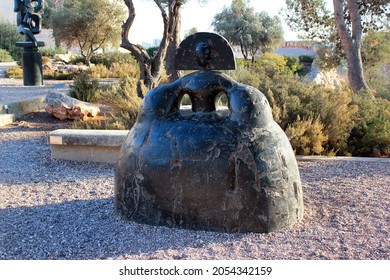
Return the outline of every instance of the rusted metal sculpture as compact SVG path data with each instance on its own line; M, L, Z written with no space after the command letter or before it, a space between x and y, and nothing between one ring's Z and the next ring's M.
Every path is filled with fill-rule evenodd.
M221 36L211 33L196 33L183 41L177 52L176 63L179 69L195 69L200 71L189 74L171 84L163 85L152 90L146 95L137 120L122 147L116 173L115 184L115 203L117 211L125 218L144 223L193 229L232 232L269 232L291 227L303 218L303 204L301 183L296 160L290 144L285 134L273 119L271 109L267 100L261 92L250 86L238 83L225 74L213 70L235 68L233 53L227 41ZM188 114L180 110L180 102L184 94L188 94L192 102L192 112ZM216 110L215 102L222 94L226 94L229 105L226 110Z

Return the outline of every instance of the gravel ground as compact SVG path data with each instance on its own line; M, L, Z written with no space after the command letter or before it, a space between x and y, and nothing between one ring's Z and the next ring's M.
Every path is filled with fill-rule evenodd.
M45 113L41 112L27 116L15 124L0 129L0 238L0 259L204 259L389 259L390 247L389 239L390 227L390 162L339 161L333 160L299 161L304 193L305 213L303 222L289 230L267 234L250 233L242 234L232 234L174 229L138 224L122 220L115 214L113 204L114 164L82 163L51 159L47 136L48 132L57 128L70 126L70 122L56 121Z
M0 103L7 103L40 96L45 95L54 90L58 91L65 92L69 90L69 81L44 81L44 86L23 86L23 79L16 79L0 78Z

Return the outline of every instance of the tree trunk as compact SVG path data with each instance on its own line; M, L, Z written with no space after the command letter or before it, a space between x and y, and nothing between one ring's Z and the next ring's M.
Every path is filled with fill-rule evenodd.
M181 5L179 4L176 8L176 9L172 11L169 17L171 22L171 20L172 20L176 21L171 23L173 29L172 32L172 36L169 42L168 51L167 49L166 69L168 76L169 82L173 82L180 78L180 71L177 71L175 65L175 59L176 51L179 46L181 40L180 36L181 26Z
M351 29L349 32L344 18L343 5L343 0L333 0L335 25L346 55L348 71L348 79L351 87L354 93L358 93L360 90L369 89L369 88L364 79L363 68L361 56L362 32L361 18L358 9L357 2L354 0L347 0L347 7L351 20Z
M124 0L125 3L128 9L128 18L122 26L122 32L121 36L122 38L121 47L130 51L139 64L140 72L140 79L137 85L137 94L142 98L145 93L143 89L143 85L148 91L158 85L161 79L161 73L163 69L163 64L165 59L168 46L168 40L171 35L171 33L168 27L168 17L162 5L160 0L154 0L154 1L161 11L164 25L163 37L158 51L154 59L151 59L146 50L142 46L133 44L130 42L128 37L130 29L136 16L134 4L132 0Z

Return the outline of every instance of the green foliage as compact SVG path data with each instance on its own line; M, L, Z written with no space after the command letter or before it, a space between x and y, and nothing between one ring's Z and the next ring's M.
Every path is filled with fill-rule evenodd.
M42 56L46 56L51 57L57 54L66 54L66 51L62 49L58 48L42 48L39 50L42 55Z
M330 154L336 153L342 155L348 155L347 139L354 125L357 107L352 102L352 93L349 91L325 89L320 86L303 83L297 78L291 75L281 74L271 78L267 76L259 81L259 88L266 96L269 101L272 108L275 121L286 131L288 127L295 123L290 129L298 130L298 126L302 126L301 134L303 133L312 126L321 127L322 135L327 137L323 144L323 154ZM302 144L298 151L305 152ZM295 131L293 135L298 135L300 131ZM318 117L319 124L315 123ZM309 151L313 152L312 147ZM316 149L317 153L320 150ZM318 139L325 139L321 137Z
M324 134L324 126L318 118L314 119L310 117L305 120L301 120L298 116L298 119L287 127L286 134L289 139L292 146L297 155L303 155L319 155L323 152L324 148L323 149L324 144L328 139L327 135Z
M272 78L276 75L281 75L281 74L286 72L288 68L287 65L287 58L273 53L266 52L261 55L258 62L259 67L263 69L268 77Z
M302 55L300 56L299 57L299 62L303 62L312 63L314 59L313 58L313 57L306 55Z
M12 67L8 67L5 71L5 76L9 78L22 78L23 76L23 71L22 67L18 66L10 66Z
M352 130L348 143L350 149L353 156L365 156L386 157L390 157L390 122L388 119L381 117L373 117L367 121L360 123Z
M14 61L14 60L8 51L4 49L0 49L0 62L10 62Z
M73 80L80 74L76 72L65 72L59 73L61 72L55 72L50 69L44 69L43 71L43 75L44 79L49 80Z
M375 32L372 31L366 34L363 39L362 56L366 79L367 82L374 93L378 97L384 98L390 100L390 30L385 31Z
M248 6L248 1L240 0L233 0L230 7L225 7L222 12L215 15L212 25L216 31L227 39L231 44L239 46L244 57L246 60L251 55L253 61L256 54L261 50L262 52L271 51L279 45L283 39L283 31L279 17L271 17L265 12L255 13L253 7Z
M302 69L302 65L300 63L301 61L299 57L292 57L286 56L285 55L286 65L294 74L300 72Z
M237 62L237 69L233 71L226 71L225 70L226 74L230 75L233 79L241 83L252 86L256 88L259 86L260 81L259 79L260 75L258 70L254 68L251 68L244 64L239 62L238 64Z
M89 65L90 59L94 52L101 48L119 45L121 37L121 26L125 18L125 12L122 1L89 0L79 1L73 0L65 3L55 10L52 17L53 35L60 41L64 43L69 47L76 43L81 49L81 53L84 58L86 64Z
M121 79L119 83L112 86L105 91L101 91L98 96L98 101L103 104L110 106L112 108L112 112L108 116L108 118L103 125L104 128L109 129L129 129L132 127L136 120L139 108L143 100L137 96L137 79L128 76Z
M70 96L79 100L89 102L93 102L96 100L96 96L97 92L99 89L99 82L96 80L91 80L87 72L81 72L74 81L72 86L71 84L70 89Z
M88 70L88 74L89 78L96 79L104 78L108 78L110 76L110 72L105 65L101 64L96 64L98 65L91 66Z
M124 78L128 76L129 77L135 78L139 77L139 68L133 64L131 63L119 63L115 62L111 65L110 72L110 76L116 78Z
M17 32L17 28L16 24L13 24L7 21L4 21L0 19L0 49L3 49L8 51L11 56L12 56L13 60L18 61L21 59L22 55L22 48L17 47L16 48L15 43L21 41L25 41L24 36L20 35L18 31Z
M102 53L94 54L91 58L91 63L96 64L102 64L108 68L109 69L112 67L113 63L117 63L122 64L126 63L130 64L137 65L137 63L133 57L129 53L117 52L105 52L107 53ZM82 61L77 61L80 62Z
M351 133L348 140L348 146L353 156L375 156L390 157L390 101L378 98L373 98L369 92L362 92L358 95L355 95L353 99L354 104L360 108L357 113L356 124Z
M159 49L159 47L151 47L146 50L151 59L154 59Z

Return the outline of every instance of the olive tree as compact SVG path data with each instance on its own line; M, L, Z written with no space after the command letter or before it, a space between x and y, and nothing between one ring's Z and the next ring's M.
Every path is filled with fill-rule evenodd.
M333 12L329 11L326 7L324 0L286 0L288 10L286 14L286 21L293 30L301 33L304 38L309 39L315 39L333 42L335 47L331 54L343 54L347 62L348 72L348 77L351 88L355 93L368 88L364 75L361 55L363 34L371 30L377 30L389 27L389 13L390 7L389 0L333 0Z
M124 7L121 1L117 0L85 0L81 1L75 0L68 1L63 1L52 13L51 20L54 37L69 47L76 45L80 48L81 54L84 58L86 65L90 65L90 59L95 52L99 49L108 46L118 46L121 38L121 27L126 15Z
M123 23L121 36L122 40L120 46L125 49L129 50L139 64L140 70L140 80L137 87L138 95L143 98L144 92L143 88L151 89L159 85L164 69L164 64L168 51L168 47L171 41L174 46L179 44L178 35L180 32L180 15L182 6L185 1L181 0L173 1L175 0L164 1L158 0L154 0L155 4L161 12L163 25L163 31L161 43L156 54L152 58L148 53L145 48L137 44L131 43L129 36L129 33L134 21L136 14L135 6L133 0L124 0L128 10L128 19Z
M260 51L264 52L273 50L283 41L283 31L280 19L277 17L271 17L265 12L255 13L253 7L250 6L250 1L240 0L233 0L230 7L224 7L222 12L215 15L212 25L216 31L226 38L231 44L239 46L245 59L248 59L249 55L251 56L253 61L256 54Z

